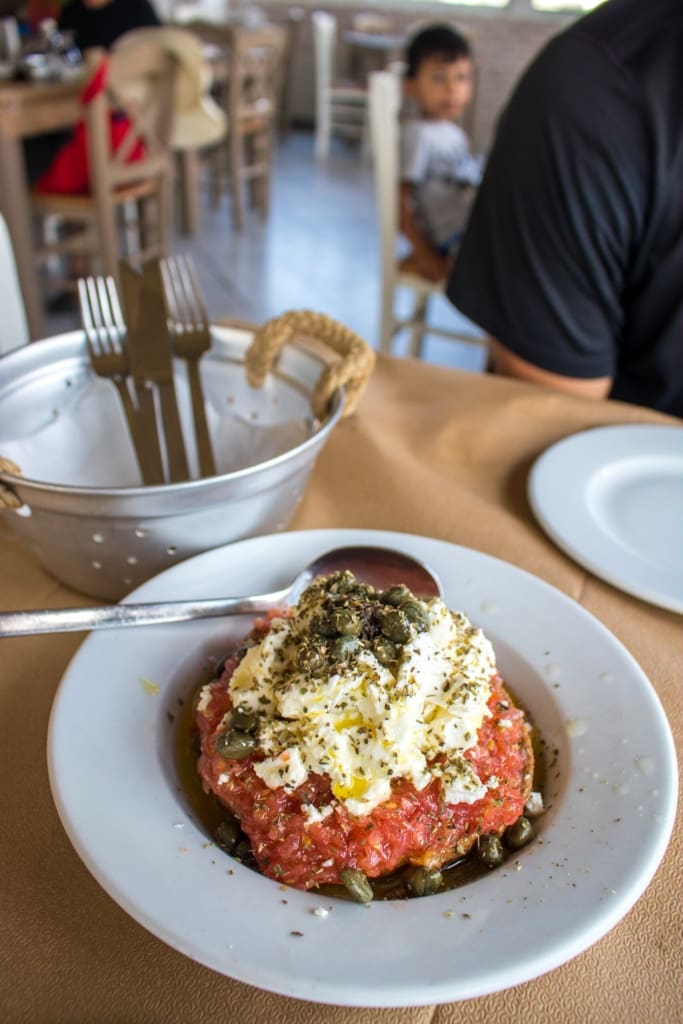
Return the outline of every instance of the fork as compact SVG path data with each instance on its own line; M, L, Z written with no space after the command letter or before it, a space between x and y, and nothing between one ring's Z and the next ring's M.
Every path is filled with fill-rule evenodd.
M211 347L211 338L207 315L191 257L187 255L161 260L161 268L169 329L172 338L175 355L187 362L200 472L202 477L213 476L216 471L206 416L206 412L199 371L199 359Z
M91 364L97 375L112 380L118 391L134 446L139 467L142 472L136 425L136 410L128 385L128 361L125 345L126 330L114 280L110 277L90 277L77 279L81 315Z

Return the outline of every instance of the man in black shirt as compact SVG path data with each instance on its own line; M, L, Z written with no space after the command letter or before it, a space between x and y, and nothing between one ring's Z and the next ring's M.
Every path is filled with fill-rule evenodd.
M680 0L609 0L552 40L525 73L501 119L484 179L447 290L453 304L492 335L492 361L495 371L578 394L634 402L683 416L683 12Z
M65 6L59 18L59 28L66 31L74 31L75 41L81 52L94 46L109 49L118 38L126 32L138 28L160 25L160 21L149 0L74 0Z

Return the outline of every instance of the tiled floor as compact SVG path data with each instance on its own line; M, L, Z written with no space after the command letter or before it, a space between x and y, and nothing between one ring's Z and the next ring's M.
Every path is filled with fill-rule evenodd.
M209 209L205 197L202 204L202 227L195 238L174 238L175 251L193 253L211 317L229 316L259 323L288 309L313 309L327 313L355 330L375 347L377 343L379 324L379 254L371 165L362 162L356 149L339 141L326 165L317 164L313 157L313 138L310 132L297 131L279 147L274 178L271 212L266 224L255 214L249 215L243 232L233 230L227 194L217 212ZM434 338L427 340L426 359L477 371L482 366L483 356L480 348ZM467 326L446 300L438 298L433 304L432 321L443 326ZM78 325L77 313L49 316L49 335ZM402 352L399 340L395 351Z

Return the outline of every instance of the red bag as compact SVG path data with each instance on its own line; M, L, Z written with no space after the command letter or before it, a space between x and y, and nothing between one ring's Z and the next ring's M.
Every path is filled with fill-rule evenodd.
M33 186L35 192L45 194L88 195L90 191L88 148L85 122L79 121L76 125L72 136L57 153L50 165ZM81 99L82 105L87 105L105 87L109 66L109 61L106 57L96 70L84 89ZM130 122L124 114L112 113L110 120L110 135L111 151L115 153L131 128ZM138 139L126 161L130 163L143 159L146 154L144 143Z

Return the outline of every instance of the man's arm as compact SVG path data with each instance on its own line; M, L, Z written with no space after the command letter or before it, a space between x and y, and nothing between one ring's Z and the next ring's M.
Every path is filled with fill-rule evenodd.
M495 373L505 376L522 380L567 393L595 399L602 399L607 397L611 389L612 377L604 377L584 379L564 376L542 369L518 356L495 339L490 340L490 362Z

